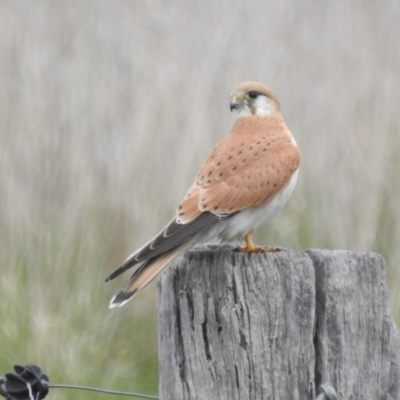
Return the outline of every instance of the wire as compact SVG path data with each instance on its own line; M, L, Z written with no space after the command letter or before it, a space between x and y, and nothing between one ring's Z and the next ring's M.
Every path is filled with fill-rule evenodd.
M73 389L82 390L93 391L106 394L114 394L119 395L136 397L154 400L159 400L158 396L147 395L139 393L130 392L116 391L105 389L96 388L83 386L68 385L60 384L51 384L51 385L46 383L45 386L49 388L62 388Z

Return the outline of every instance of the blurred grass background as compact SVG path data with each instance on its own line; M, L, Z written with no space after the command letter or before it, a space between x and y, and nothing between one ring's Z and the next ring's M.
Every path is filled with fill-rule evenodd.
M258 243L303 249L311 247L338 248L381 252L386 259L392 312L400 322L400 154L400 4L397 0L374 2L341 0L333 2L283 0L278 2L254 0L185 1L67 0L0 1L0 263L0 375L10 370L14 363L36 363L56 382L95 385L123 390L157 393L156 289L154 284L122 309L108 311L108 301L126 277L106 285L103 279L129 255L167 223L209 149L229 131L233 118L230 114L228 94L236 83L247 80L263 81L277 91L287 123L302 149L303 162L295 194L277 218L257 234ZM53 390L50 398L99 398L88 393Z

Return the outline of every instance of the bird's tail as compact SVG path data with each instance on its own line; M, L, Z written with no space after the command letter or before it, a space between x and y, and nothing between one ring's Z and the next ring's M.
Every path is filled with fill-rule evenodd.
M188 242L185 242L167 252L148 260L137 269L124 286L112 299L109 306L110 308L121 307L132 298L135 294L146 286L166 268L170 263L190 246Z

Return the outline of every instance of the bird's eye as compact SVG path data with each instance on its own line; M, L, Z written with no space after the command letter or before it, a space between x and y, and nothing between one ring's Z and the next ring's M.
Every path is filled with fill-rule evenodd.
M252 91L248 92L248 94L249 98L254 99L256 99L258 97L259 93L256 91Z

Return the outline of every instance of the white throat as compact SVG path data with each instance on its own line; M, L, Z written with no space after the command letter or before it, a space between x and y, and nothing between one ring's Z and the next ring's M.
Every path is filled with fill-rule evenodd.
M277 111L276 108L275 103L269 98L265 96L259 96L253 101L253 106L255 110L255 114L258 115L269 115L273 114Z
M237 118L242 117L254 115L263 116L269 116L277 112L276 105L271 99L265 96L261 95L256 98L256 99L252 101L251 106L248 102L244 102L242 106L236 110Z

